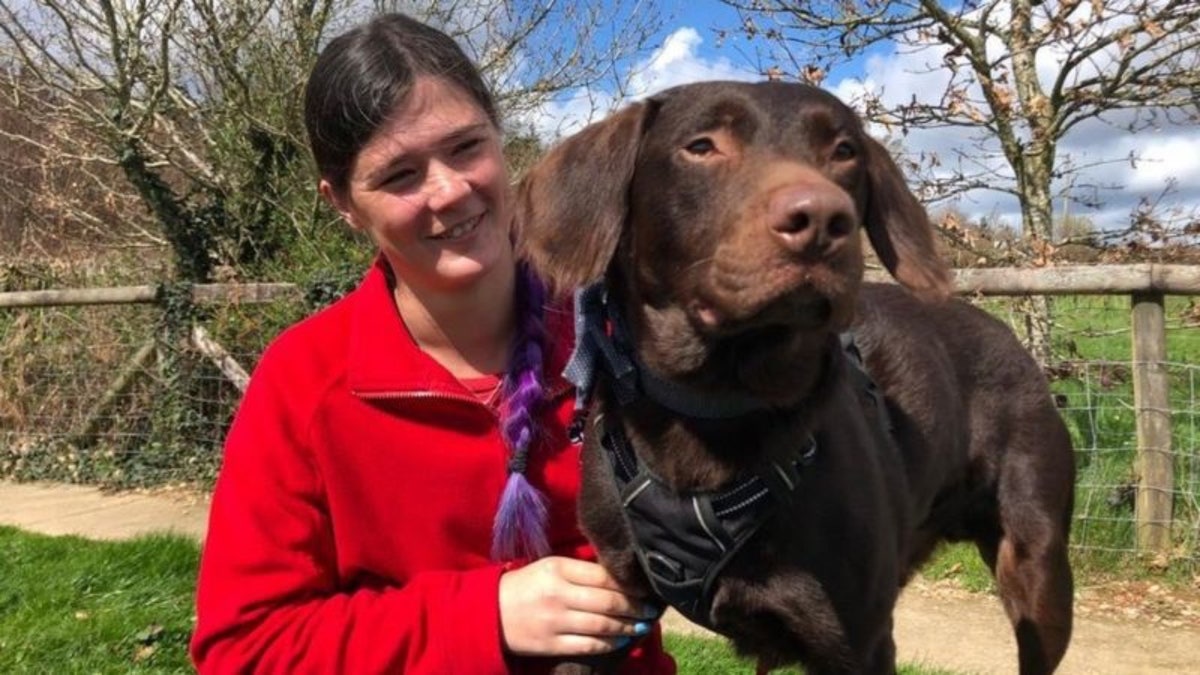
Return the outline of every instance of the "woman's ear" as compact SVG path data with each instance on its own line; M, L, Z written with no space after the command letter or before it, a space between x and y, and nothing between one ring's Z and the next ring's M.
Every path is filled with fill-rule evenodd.
M337 211L352 229L357 230L362 230L356 219L353 210L347 197L336 189L333 186L327 179L322 178L319 182L318 187L319 194Z

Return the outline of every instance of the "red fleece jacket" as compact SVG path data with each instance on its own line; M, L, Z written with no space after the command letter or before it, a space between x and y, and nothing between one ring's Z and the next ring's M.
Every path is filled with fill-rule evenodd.
M546 661L508 657L501 650L497 584L503 568L489 559L493 518L506 477L507 450L500 435L497 415L414 343L395 308L383 262L369 272L360 287L330 307L285 331L263 354L228 435L223 466L215 489L197 589L197 624L190 651L200 672L483 674L544 671ZM575 522L579 476L578 450L564 434L573 407L568 385L558 376L570 347L571 322L565 311L547 315L547 331L558 338L548 353L546 375L555 403L543 418L544 442L532 452L527 475L550 500L549 536L555 555L595 559ZM657 631L635 651L624 673L674 673Z

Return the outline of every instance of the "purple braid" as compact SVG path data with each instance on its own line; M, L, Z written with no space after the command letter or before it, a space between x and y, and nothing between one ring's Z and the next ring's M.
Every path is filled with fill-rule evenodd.
M531 449L538 439L537 416L544 400L544 384L542 380L544 327L543 320L545 289L535 275L523 264L518 267L516 291L517 332L503 384L504 401L501 428L502 435L509 449L508 478L496 515L493 530L492 558L496 560L511 560L517 558L541 558L550 552L546 531L547 505L545 497L529 482L525 473Z

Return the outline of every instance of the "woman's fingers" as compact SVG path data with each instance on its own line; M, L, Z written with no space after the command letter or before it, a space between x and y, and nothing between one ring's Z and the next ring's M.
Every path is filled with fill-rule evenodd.
M596 563L570 559L562 559L563 563L559 569L562 579L573 586L568 595L570 606L574 609L633 619L655 619L658 613L655 608L646 605L624 594L617 582L604 567Z
M657 615L617 590L615 580L598 564L563 558L546 558L502 575L500 585L501 630L505 644L513 653L555 655L600 653L623 647L636 637L652 631L652 618Z
M561 635L557 641L557 648L553 655L561 656L570 655L594 655L605 654L625 647L632 643L632 638L628 636L618 636L607 638L583 635Z
M626 647L636 639L649 633L652 629L652 623L644 621L622 621L583 612L574 612L564 615L561 631L554 639L555 648L559 654L599 654L609 652Z
M568 590L564 596L564 600L570 609L632 620L637 620L653 618L652 614L648 615L643 604L616 591L600 588L581 586L574 586Z
M622 636L639 637L648 634L652 629L653 622L644 620L630 619L620 619L601 614L579 611L564 612L562 627L563 633L605 637L618 637Z
M621 588L615 578L600 564L581 560L566 558L556 558L553 563L562 579L575 585L597 588L604 588L618 592Z

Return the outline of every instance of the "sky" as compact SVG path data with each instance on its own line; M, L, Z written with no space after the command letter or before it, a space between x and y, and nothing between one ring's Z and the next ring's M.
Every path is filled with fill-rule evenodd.
M1163 204L1183 208L1200 203L1200 126L1177 126L1132 134L1106 122L1081 123L1060 145L1059 162L1076 166L1097 165L1081 171L1077 184L1102 184L1118 188L1098 193L1104 204L1097 210L1074 204L1069 207L1071 215L1085 216L1101 229L1123 228L1140 199L1157 199L1171 181L1175 182L1174 193ZM720 43L715 28L737 26L737 14L715 0L700 0L685 4L679 16L669 20L654 41L652 51L628 66L632 74L627 97L619 99L604 91L577 92L546 107L534 124L544 138L552 139L571 132L625 103L674 85L712 79L761 80L751 48L742 38L730 37ZM865 88L884 91L884 99L925 94L931 99L940 98L946 71L925 66L942 62L938 53L902 53L888 47L842 65L822 85L849 102ZM993 191L975 191L967 194L954 206L972 219L984 218L1019 228L1020 218L1015 198ZM913 131L902 140L908 152L938 152L943 158L972 148L968 138L955 130ZM1058 71L1051 55L1038 65L1045 78ZM882 139L883 130L872 130Z

